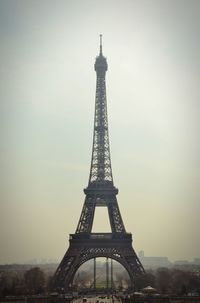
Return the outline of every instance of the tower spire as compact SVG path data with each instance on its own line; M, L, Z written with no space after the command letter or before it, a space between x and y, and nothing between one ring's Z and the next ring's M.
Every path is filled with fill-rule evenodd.
M106 58L102 54L102 35L100 35L100 55L96 59L94 68L95 68L97 78L96 87L95 110L94 124L93 139L93 145L91 165L89 180L89 185L96 184L113 185L113 181L111 163L109 143L108 127L107 108L106 87L106 83L105 79L106 73L108 67Z
M102 55L102 34L98 35L100 36L100 55Z

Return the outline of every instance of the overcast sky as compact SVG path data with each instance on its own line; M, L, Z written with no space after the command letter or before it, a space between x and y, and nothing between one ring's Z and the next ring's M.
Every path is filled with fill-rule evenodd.
M23 262L34 259L61 259L68 246L68 235L75 232L84 199L83 188L87 186L91 158L96 76L94 70L95 58L99 51L99 34L103 33L103 52L108 61L107 84L107 96L112 166L115 186L119 188L118 202L127 231L133 234L133 245L136 251L144 250L146 256L168 256L170 260L200 258L200 200L199 164L200 141L199 137L200 93L200 0L83 0L0 0L0 46L1 142L1 177L2 195L0 207L0 263ZM98 207L95 219L94 231L106 231L107 221L102 224L106 209Z

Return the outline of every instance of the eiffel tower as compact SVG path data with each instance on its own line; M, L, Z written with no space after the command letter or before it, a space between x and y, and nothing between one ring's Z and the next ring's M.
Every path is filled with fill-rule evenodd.
M128 272L132 287L134 284L134 277L144 273L144 269L132 246L132 234L126 232L125 227L120 212L116 196L119 190L114 186L112 173L109 141L107 111L106 86L105 76L108 66L107 61L102 52L102 35L100 35L100 52L96 59L94 67L97 76L96 85L95 114L94 121L93 146L91 164L88 186L83 190L86 196L75 234L70 234L69 243L69 247L55 273L54 278L54 282L55 288L65 290L69 289L72 285L73 279L77 270L82 264L91 259L95 259L98 257L103 257L110 258L119 262ZM96 207L107 207L111 229L111 233L92 233L92 227Z

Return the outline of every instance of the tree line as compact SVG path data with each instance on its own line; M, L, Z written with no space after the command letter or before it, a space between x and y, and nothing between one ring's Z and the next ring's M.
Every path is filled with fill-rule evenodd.
M146 272L144 276L138 276L135 280L135 287L137 291L140 291L141 289L150 285L156 289L158 293L165 294L187 295L187 294L197 293L200 295L200 270L188 271L174 268L170 269L166 268L160 268L154 271L150 270Z
M51 287L51 276L47 276L39 267L34 267L24 272L22 271L2 271L0 274L0 296L5 297L3 296L12 295L27 295L42 294L48 291L50 291Z
M158 293L165 294L169 294L186 295L190 293L200 293L200 271L198 270L189 271L178 269L160 268L156 270L149 270L143 275L135 278L135 291L141 291L145 287L150 285L156 289ZM22 271L0 271L0 295L1 297L9 295L25 295L44 294L53 291L52 286L52 275L46 273L38 267L34 267L24 272ZM118 289L122 289L126 283L129 286L129 282L127 278L127 275L123 275L123 273L118 273L117 275ZM84 286L84 275L82 275L83 284ZM88 274L86 279L88 281Z

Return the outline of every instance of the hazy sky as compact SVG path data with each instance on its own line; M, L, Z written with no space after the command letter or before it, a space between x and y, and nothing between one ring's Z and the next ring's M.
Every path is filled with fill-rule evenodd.
M118 202L127 231L133 234L133 245L136 251L143 250L147 256L168 256L171 260L200 258L200 191L199 164L200 141L199 137L200 93L200 0L194 0L76 0L0 0L0 44L1 144L1 177L2 195L0 207L0 263L22 262L34 259L50 258L61 260L68 246L68 234L75 232L84 199L83 188L87 186L91 156L96 76L94 70L95 57L99 51L99 34L103 33L103 52L108 61L107 84L107 97L112 165L115 186L119 188ZM102 217L106 209L97 209L94 231L105 231L106 222L102 225Z

